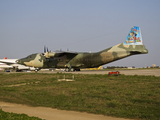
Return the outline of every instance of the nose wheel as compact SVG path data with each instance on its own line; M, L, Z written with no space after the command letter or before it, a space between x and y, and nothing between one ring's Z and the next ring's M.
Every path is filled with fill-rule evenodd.
M35 73L36 73L41 69L35 69Z

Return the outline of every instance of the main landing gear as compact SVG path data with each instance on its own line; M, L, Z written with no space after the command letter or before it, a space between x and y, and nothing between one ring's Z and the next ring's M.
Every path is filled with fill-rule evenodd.
M80 69L78 68L66 68L65 71L68 72L80 71Z

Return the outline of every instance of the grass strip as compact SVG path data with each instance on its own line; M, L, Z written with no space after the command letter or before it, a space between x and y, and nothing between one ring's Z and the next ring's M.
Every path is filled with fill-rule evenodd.
M28 115L24 114L20 114L5 112L1 110L3 109L0 109L0 120L43 120L37 117L29 117Z
M65 74L60 73L56 74L34 73L17 73L13 74L0 74L0 100L3 101L29 105L36 106L40 106L49 107L66 110L70 110L79 111L97 114L101 114L109 116L113 116L126 118L154 120L159 120L160 116L160 77L150 76L136 76L138 75L131 76L127 76L123 75L119 76L96 75L90 75L78 74L74 75L75 81L70 82L62 81L61 82L57 81L57 76L61 79L65 75L66 79L72 78L72 74ZM7 87L7 85L25 83L31 83L20 86Z

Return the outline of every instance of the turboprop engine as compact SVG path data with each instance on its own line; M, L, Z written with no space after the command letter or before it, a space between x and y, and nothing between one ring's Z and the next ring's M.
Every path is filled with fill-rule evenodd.
M47 52L44 54L46 58L54 57L55 56L55 52Z
M47 58L54 57L55 56L55 52L49 51L47 46L47 49L45 45L44 47L44 56Z

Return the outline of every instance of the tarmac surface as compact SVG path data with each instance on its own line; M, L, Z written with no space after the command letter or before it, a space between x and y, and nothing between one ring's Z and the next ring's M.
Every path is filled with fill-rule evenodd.
M17 113L21 114L22 113L26 114L30 116L33 116L48 120L130 120L128 119L120 118L110 117L102 115L98 115L81 112L69 111L64 110L60 110L44 107L34 107L18 104L4 102L0 102L0 109L1 109L6 112L10 112ZM121 73L119 74L130 75L149 75L160 76L160 69L146 69L138 70L134 69L136 70L117 70ZM88 71L72 72L68 72L66 73L81 74L108 74L109 71L105 71L101 70L103 71ZM55 73L57 72L51 71L40 71L40 73ZM115 69L114 71L116 71Z
M114 71L118 71L121 73L119 74L130 75L145 75L154 76L152 75L156 76L160 76L160 69L130 69L132 70L128 69L130 70L85 70L73 72L69 72L57 71L58 72L66 73L79 74L108 74L108 72ZM40 71L40 73L56 73L56 71Z

